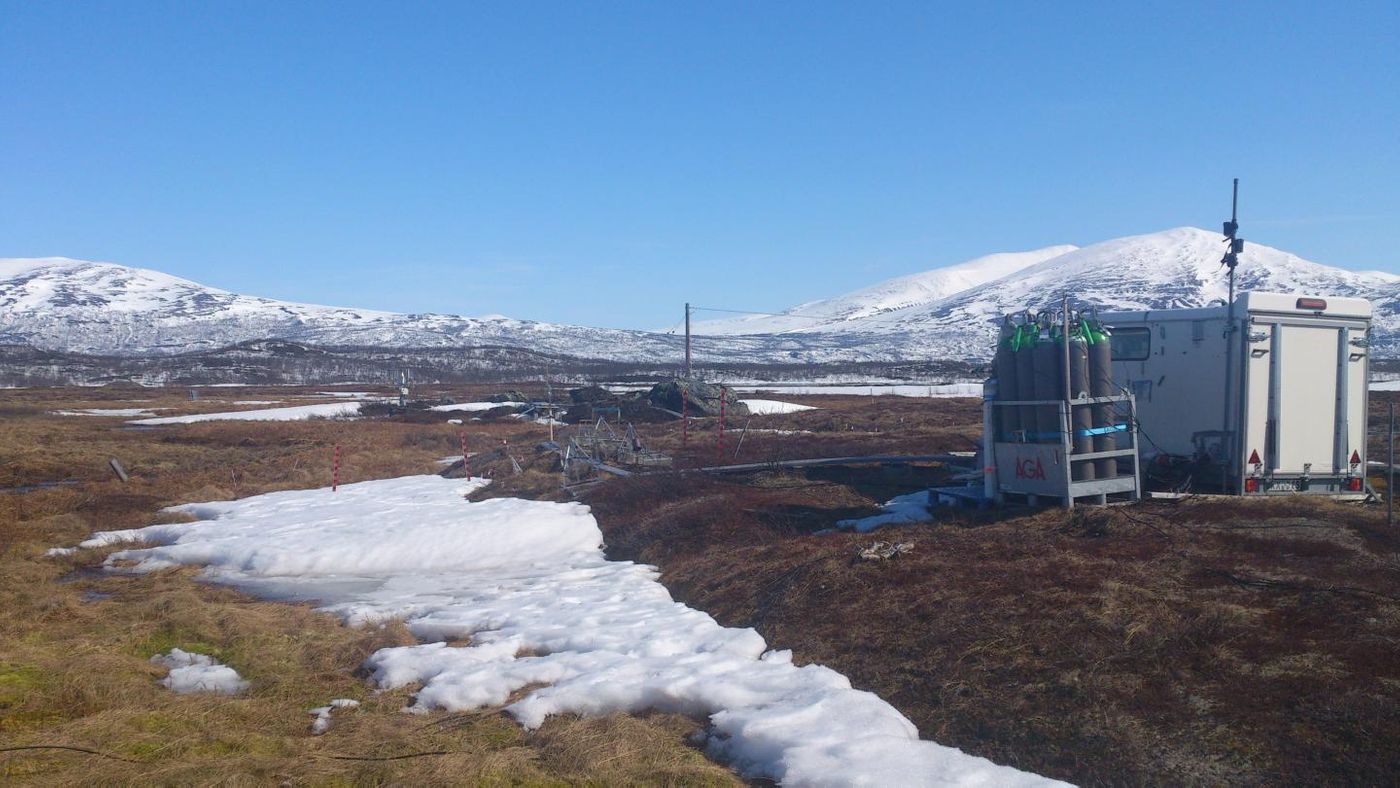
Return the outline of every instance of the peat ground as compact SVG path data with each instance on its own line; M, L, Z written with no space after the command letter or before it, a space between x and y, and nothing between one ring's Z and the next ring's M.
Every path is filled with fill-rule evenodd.
M929 738L1004 763L1085 784L1242 783L1388 783L1400 769L1400 539L1385 527L1384 507L1295 499L1256 502L1197 499L1075 512L940 513L935 522L862 534L823 533L839 519L874 514L880 502L947 478L945 467L925 464L882 469L868 466L714 477L688 473L612 480L573 493L595 509L612 557L656 564L673 595L733 626L752 626L801 661L827 664L896 705ZM684 742L697 722L668 716L560 719L529 735L497 711L407 719L400 695L371 696L355 669L370 649L407 637L400 629L352 630L305 607L274 605L195 582L190 570L118 578L87 571L102 555L44 558L47 547L71 544L92 531L155 523L163 506L330 484L332 446L341 445L341 482L436 471L466 433L473 451L495 451L503 439L528 471L510 477L502 455L473 467L499 477L486 493L570 499L555 472L534 462L533 446L550 435L545 425L451 413L355 421L217 422L134 431L117 418L50 415L59 408L162 407L159 415L270 406L234 405L239 400L281 400L288 405L330 401L303 387L207 389L192 403L184 390L114 388L0 390L0 488L65 483L0 498L0 747L65 746L88 750L0 750L0 778L69 783L101 772L110 783L150 776L162 781L703 783L733 780ZM716 420L694 420L686 440L676 422L638 425L647 446L675 455L677 467L858 454L929 454L970 449L980 429L980 407L971 400L774 396L820 409L727 424L722 445ZM175 696L158 687L147 657L174 645L220 654L255 682L246 698ZM367 700L322 737L310 737L307 710L334 696ZM913 550L890 561L861 561L855 550L876 540L913 542ZM421 394L479 400L502 387L425 387ZM121 458L133 480L120 484L104 464ZM340 760L341 755L383 758L420 753L395 762ZM1373 398L1373 424L1385 401Z
M827 664L890 701L916 723L924 736L1003 763L1083 784L1384 784L1400 771L1400 582L1400 534L1386 527L1384 507L1300 498L1248 501L1201 498L1074 511L939 512L935 522L858 534L824 532L839 519L871 513L877 501L929 485L939 468L830 468L721 477L686 475L613 480L586 493L615 557L657 564L674 596L732 626L754 626L776 647L792 648L799 661ZM793 456L962 450L979 425L975 402L878 398L802 398L824 409L765 420L796 435L775 433ZM885 561L860 561L856 550L878 539L912 542L914 550ZM669 434L652 442L675 447ZM711 451L703 439L689 450Z

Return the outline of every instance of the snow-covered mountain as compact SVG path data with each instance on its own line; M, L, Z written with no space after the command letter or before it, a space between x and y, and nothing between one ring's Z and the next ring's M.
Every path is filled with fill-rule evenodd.
M810 335L859 337L860 344L897 346L905 357L985 358L989 353L999 316L1029 307L1038 308L1057 304L1065 294L1078 305L1095 305L1105 309L1150 309L1205 306L1224 301L1228 292L1227 270L1219 264L1224 248L1220 234L1196 228L1182 227L1155 233L1115 239L1055 255L937 299L849 319L787 327L784 336ZM1400 338L1400 276L1377 272L1355 272L1311 262L1287 252L1247 241L1237 269L1236 289L1368 298L1376 306L1377 352L1392 357ZM902 281L895 280L823 303L858 301L864 293Z
M1026 306L1045 306L1068 294L1074 302L1109 309L1147 309L1197 307L1224 302L1228 292L1228 271L1219 263L1224 250L1221 235L1196 228L1185 227L1152 234L1115 239L1080 249L928 305L878 316L865 322L860 330L878 334L946 334L951 342L960 342L966 353L984 353L996 317ZM1376 305L1379 348L1392 347L1400 330L1396 309L1400 294L1400 276L1378 273L1360 273L1317 264L1268 246L1247 241L1237 271L1236 290L1365 297Z
M211 350L247 341L275 338L315 345L345 347L518 347L549 354L646 362L674 361L683 355L683 338L662 333L593 328L512 319L498 316L478 318L435 314L407 314L294 303L233 293L147 269L64 258L0 258L0 344L24 344L48 350L107 355L160 355ZM695 354L700 359L718 358L717 353L748 353L765 358L779 357L823 342L793 342L764 336L695 343Z
M1184 227L1151 234L1116 239L1081 248L1065 246L988 257L887 281L841 296L794 307L784 315L698 323L694 350L697 360L760 363L851 361L980 360L990 355L997 318L1009 312L1052 305L1067 293L1076 303L1113 309L1205 306L1226 296L1226 273L1219 263L1223 247L1218 233ZM555 355L649 363L672 363L682 356L682 337L673 333L591 328L508 319L396 313L290 303L226 292L150 270L61 258L0 259L0 344L23 344L47 350L116 355L158 355L218 348L241 342L273 338L329 347L425 348L502 346ZM1400 275L1355 272L1313 263L1286 252L1248 242L1238 270L1238 289L1365 297L1376 305L1377 355L1395 356L1400 334Z
M888 280L839 296L801 304L774 315L747 315L731 318L696 322L692 326L692 333L704 335L734 335L829 330L839 323L856 321L897 310L929 304L1078 249L1072 245L1059 245L1027 252L992 254L952 265Z

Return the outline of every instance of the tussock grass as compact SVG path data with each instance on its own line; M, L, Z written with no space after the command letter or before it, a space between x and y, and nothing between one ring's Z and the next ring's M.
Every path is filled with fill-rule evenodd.
M400 623L354 630L309 607L257 601L230 589L198 582L191 567L133 576L96 572L103 550L47 558L46 548L73 544L94 531L183 519L159 510L170 505L330 484L332 446L342 446L341 483L440 470L434 461L458 450L458 427L390 421L215 422L148 430L126 430L119 419L48 416L59 407L121 407L129 397L182 402L173 391L143 390L0 391L0 487L68 479L78 483L20 494L0 494L0 782L44 784L262 784L697 783L732 783L734 777L685 742L697 723L679 718L554 720L532 735L498 711L487 710L440 725L446 714L404 715L412 690L374 693L356 670L374 649L414 642ZM156 683L165 672L148 659L175 646L212 655L239 671L252 687L242 696L175 695ZM360 699L362 707L336 710L329 733L312 737L308 709L338 697ZM471 427L493 441L536 442L542 427L507 423ZM228 399L282 399L291 392L280 388L267 391L240 390ZM133 480L122 485L104 465L112 455L121 459Z

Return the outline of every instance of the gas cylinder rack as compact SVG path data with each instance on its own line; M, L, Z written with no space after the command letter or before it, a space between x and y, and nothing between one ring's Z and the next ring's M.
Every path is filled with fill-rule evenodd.
M1024 312L1004 318L994 362L994 377L984 385L983 495L1002 504L1010 496L1023 497L1031 506L1055 498L1066 508L1072 508L1077 500L1087 498L1098 504L1107 504L1110 496L1137 500L1141 492L1135 397L1131 394L1113 385L1110 329L1093 316L1070 311L1066 298L1060 311Z

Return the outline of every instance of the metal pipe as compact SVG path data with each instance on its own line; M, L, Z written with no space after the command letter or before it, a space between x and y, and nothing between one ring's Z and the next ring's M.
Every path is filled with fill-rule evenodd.
M1069 331L1069 303L1067 294L1062 296L1062 333L1061 340L1063 349L1062 358L1064 403L1061 410L1062 416L1062 442L1065 459L1065 471L1066 493L1064 503L1064 509L1072 509L1074 505L1072 467L1071 454L1073 450L1072 384L1071 386Z
M1069 327L1069 317L1068 296L1064 295L1062 299L1062 332L1063 354L1063 380L1064 400L1068 402L1072 399L1072 392L1070 368Z
M692 374L691 349L691 305L687 302L685 305L685 380L690 381Z

